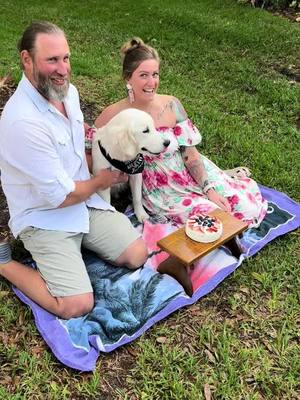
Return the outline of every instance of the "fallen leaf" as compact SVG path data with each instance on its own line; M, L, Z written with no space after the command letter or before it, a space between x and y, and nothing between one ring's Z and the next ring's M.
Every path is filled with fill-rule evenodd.
M248 376L250 377L246 377L246 380L245 378L246 383L251 384L255 383L255 380L253 376Z
M240 287L239 289L242 293L249 294L250 293L249 288L245 287Z
M37 345L31 348L31 350L32 354L39 355L41 355L45 350L44 346L40 345Z
M256 280L262 283L263 283L263 282L265 278L265 274L261 274L254 272L252 272L252 277Z
M11 79L11 76L9 75L7 75L2 78L0 78L0 88L4 87Z
M0 291L0 299L4 298L6 296L11 292L7 291Z
M208 383L207 382L204 386L204 392L205 400L212 400L211 392L210 387Z
M7 375L3 377L2 377L0 381L0 384L5 386L11 383L12 381L12 377L11 377Z
M127 350L130 355L134 357L135 357L139 354L138 350L131 347L128 347Z
M18 323L19 325L23 325L24 323L24 316L23 312L21 312L18 319Z
M156 340L157 342L163 344L167 342L167 337L163 336L159 337L157 337Z
M207 357L210 362L215 363L216 361L215 357L214 356L209 350L205 349L204 351Z

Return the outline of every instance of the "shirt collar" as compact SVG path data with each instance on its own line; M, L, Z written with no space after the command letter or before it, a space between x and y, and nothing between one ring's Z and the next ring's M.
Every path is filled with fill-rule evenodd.
M28 95L39 110L41 112L45 112L49 110L50 108L50 104L47 99L44 98L37 90L25 75L24 72L22 78L20 82L20 86L26 93Z
M49 110L53 110L53 106L46 98L42 96L29 80L23 72L23 74L22 78L20 82L21 87L27 94L39 110L41 112L45 112ZM67 96L65 100L64 99L65 106L66 106L68 95Z
M54 107L47 99L42 96L29 80L23 72L23 75L19 85L24 92L29 96L39 111L43 113L49 111L53 112ZM77 114L73 115L72 105L68 103L70 103L70 89L64 101L64 104L68 114L69 119L75 118L77 120L82 121L82 118L78 118Z

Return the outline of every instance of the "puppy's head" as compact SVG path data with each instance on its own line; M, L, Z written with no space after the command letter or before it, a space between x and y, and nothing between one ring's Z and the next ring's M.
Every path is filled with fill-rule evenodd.
M134 159L139 152L139 148L134 137L131 132L130 120L123 120L122 116L118 114L110 120L106 125L101 128L97 130L93 140L95 142L100 142L102 146L112 159L115 159L121 161L128 161Z
M169 145L170 141L162 138L160 134L156 131L152 117L147 113L143 111L136 109L128 109L123 111L127 116L130 120L130 132L138 146L140 152L146 154L153 154L155 155L161 153Z
M162 139L154 127L154 123L152 117L146 112L136 109L126 109L116 115L103 127L98 129L94 139L99 141L111 158L121 161L128 161L134 159L139 153L152 154L159 154L169 145L169 141Z

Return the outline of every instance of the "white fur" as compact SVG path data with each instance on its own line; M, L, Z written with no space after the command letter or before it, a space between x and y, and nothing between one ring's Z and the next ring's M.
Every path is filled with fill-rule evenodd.
M146 112L136 109L126 109L116 115L104 126L96 131L93 140L92 148L93 170L94 175L101 169L112 167L102 154L99 148L98 141L100 141L102 146L112 159L123 161L133 160L139 153L152 153L159 154L168 146L169 142L165 140L159 135L155 129L152 117ZM136 174L129 177L129 182L132 194L133 206L137 219L141 222L149 217L142 205L142 174ZM110 202L110 188L103 191L98 191L98 193L105 201Z

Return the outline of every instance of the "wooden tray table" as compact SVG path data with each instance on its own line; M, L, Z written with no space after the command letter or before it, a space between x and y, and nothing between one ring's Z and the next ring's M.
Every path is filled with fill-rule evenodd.
M236 235L241 234L248 226L246 223L234 217L230 214L220 209L217 209L207 215L218 217L223 222L223 232L221 237L216 241L209 243L200 243L189 238L185 232L185 226L179 229L158 241L157 244L160 248L170 254L170 258L164 262L157 268L160 273L168 273L176 278L170 271L172 270L171 264L173 263L177 273L180 269L180 281L189 295L193 294L192 286L186 267L190 267L193 263L213 250L224 244L229 248L234 256L238 257L241 253L240 249L235 240ZM168 266L165 272L165 265L166 261Z

